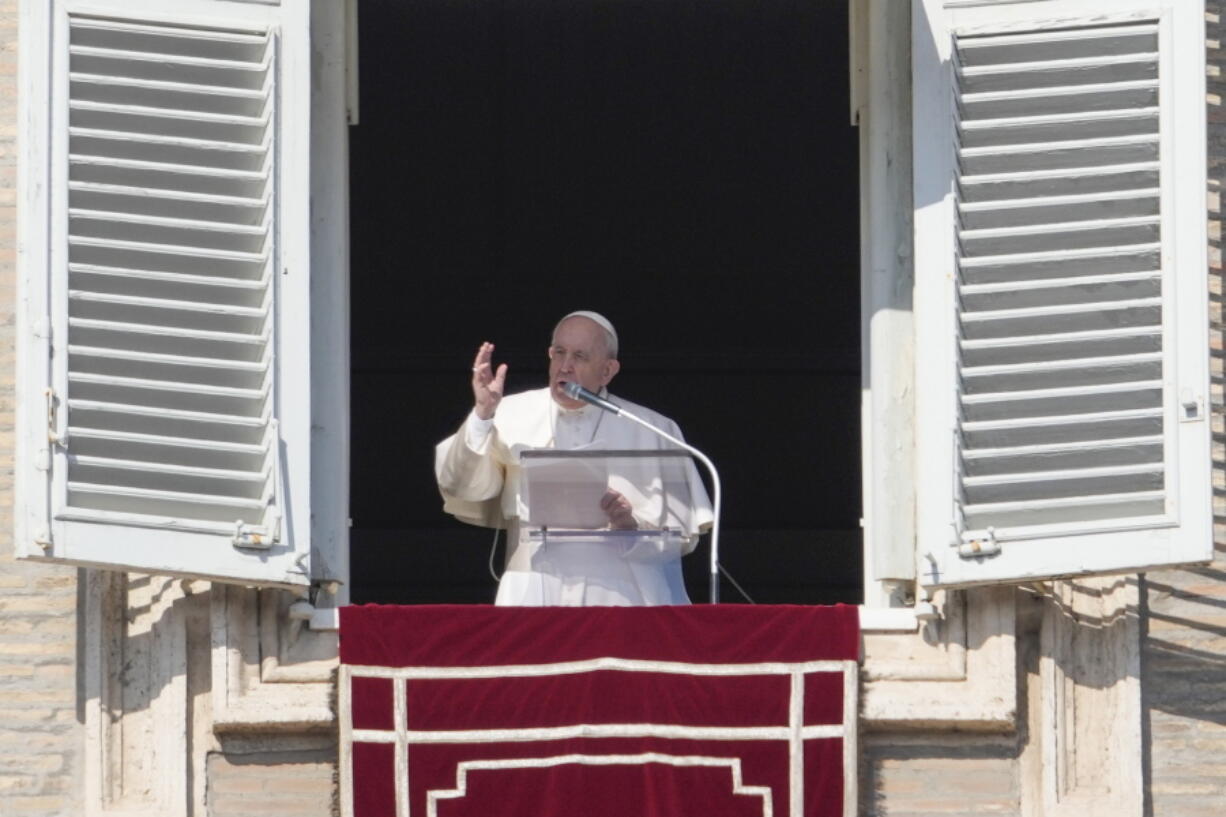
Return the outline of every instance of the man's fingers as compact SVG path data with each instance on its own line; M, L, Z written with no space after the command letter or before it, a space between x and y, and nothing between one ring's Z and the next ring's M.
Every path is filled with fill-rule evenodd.
M483 342L478 349L473 362L473 370L477 371L483 366L489 365L494 347L492 343L487 342Z
M502 392L508 370L508 366L504 363L499 365L497 371L489 385L492 391ZM488 372L488 362L486 365Z
M637 527L629 501L620 493L609 488L601 498L600 505L602 509L610 519L610 525L616 529L633 529Z
M600 503L600 507L608 513L616 509L629 510L629 503L622 494L609 488L601 498Z

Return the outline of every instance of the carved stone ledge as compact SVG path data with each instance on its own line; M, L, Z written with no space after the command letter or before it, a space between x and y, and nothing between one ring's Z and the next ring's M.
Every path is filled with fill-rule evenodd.
M1014 591L1010 586L941 593L934 600L943 613L940 619L923 623L918 633L866 634L864 638L864 693L861 720L867 730L898 730L944 728L1007 731L1016 727L1017 700Z
M285 730L317 730L335 728L334 689L338 650L337 634L309 631L302 621L289 617L289 607L297 597L284 591L214 585L211 615L212 624L213 726L218 731Z
M166 577L93 570L86 571L84 615L85 814L110 817L157 814L175 817L189 814L188 692L186 627L187 609L196 601L186 597L182 581Z

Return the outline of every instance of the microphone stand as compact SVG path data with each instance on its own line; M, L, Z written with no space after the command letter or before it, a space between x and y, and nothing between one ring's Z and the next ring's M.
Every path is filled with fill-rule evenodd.
M713 485L713 520L711 532L711 546L709 572L709 603L716 605L719 601L719 529L721 513L722 491L719 475L712 461L700 450L611 402L573 383L567 383L564 387L565 392L573 399L582 400L601 409L634 422L683 449L692 455L704 465L711 476Z

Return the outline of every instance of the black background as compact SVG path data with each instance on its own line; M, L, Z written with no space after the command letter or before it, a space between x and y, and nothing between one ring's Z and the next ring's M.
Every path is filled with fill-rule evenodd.
M458 427L471 404L468 367L480 340L497 343L496 360L510 365L509 392L542 386L551 325L572 309L596 309L618 325L623 368L611 390L672 417L720 467L725 491L723 562L758 602L857 602L861 597L857 137L849 123L846 4L747 0L362 0L360 41L361 123L351 130L352 332L352 599L356 602L489 602L495 587L485 568L491 532L462 525L443 514L432 474L433 445ZM706 543L685 565L693 599L706 599ZM738 600L725 583L724 601Z

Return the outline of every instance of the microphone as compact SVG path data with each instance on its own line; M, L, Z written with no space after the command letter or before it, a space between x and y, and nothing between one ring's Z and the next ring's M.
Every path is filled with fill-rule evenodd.
M573 382L563 382L562 388L565 394L572 399L580 400L616 415L622 414L621 407L584 388L580 384Z

